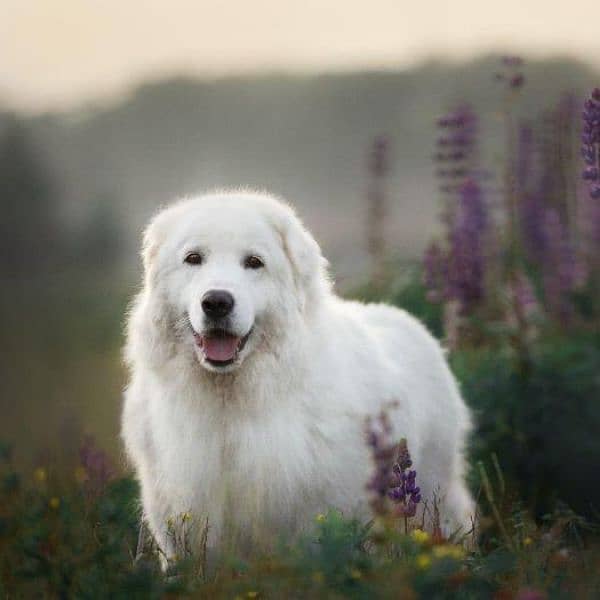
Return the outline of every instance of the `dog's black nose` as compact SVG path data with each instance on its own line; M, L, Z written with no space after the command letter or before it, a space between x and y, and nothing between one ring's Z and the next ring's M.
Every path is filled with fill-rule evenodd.
M234 298L229 292L222 290L210 290L203 296L201 304L203 310L207 317L215 319L222 318L230 314L234 306Z

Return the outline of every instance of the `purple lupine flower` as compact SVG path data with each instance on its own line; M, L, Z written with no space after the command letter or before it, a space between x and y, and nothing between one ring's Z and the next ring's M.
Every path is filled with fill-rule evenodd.
M386 413L382 412L375 421L369 417L366 422L365 433L367 444L369 446L374 463L373 475L367 484L367 489L372 493L370 503L374 513L382 515L386 513L385 501L393 471L393 461L395 454L395 445L390 442L390 438L392 430L390 422Z
M579 284L585 276L585 270L580 260L581 252L575 245L573 218L581 209L570 205L575 194L570 184L571 131L575 105L573 96L567 93L561 99L556 109L548 113L543 122L543 130L534 137L529 127L525 125L520 125L516 172L517 207L522 248L529 263L540 270L544 279L544 298L554 316L566 311L569 302L565 303L568 292ZM587 177L593 177L592 167L588 166Z
M438 140L438 146L458 146L464 148L455 150L455 154L438 157L444 159L460 159L465 158L465 153L472 149L472 145L474 144L477 131L477 118L472 108L467 104L462 104L437 120L437 125L443 130Z
M518 130L516 177L517 190L521 196L526 193L531 186L531 181L533 172L535 155L535 141L534 130L530 123L524 122L520 122Z
M591 97L585 101L582 114L583 122L581 138L582 144L582 156L585 162L588 167L600 167L599 144L600 146L600 99L595 99L600 97L600 88L596 88L593 92Z
M396 505L395 512L397 516L406 517L412 517L416 515L417 506L421 500L420 488L416 484L416 470L411 470L412 462L408 449L406 439L404 438L398 443L398 451L396 461L393 466L394 477L392 478L388 496Z
M600 200L592 196L587 185L582 181L581 189L578 190L578 205L577 209L578 229L580 236L578 249L581 257L584 260L589 272L589 276L594 279L600 271Z
M546 236L545 228L544 224L546 216L546 208L544 204L543 197L537 191L521 197L518 205L519 213L519 221L523 246L527 257L538 265L542 260L545 252Z
M115 475L115 470L111 460L106 452L98 447L93 436L86 435L79 449L79 455L80 465L85 474L85 485L88 493L93 494L99 493Z
M593 201L587 212L589 213L591 234L594 245L600 242L600 209L596 200L600 200L600 88L595 88L588 99L584 102L582 133L582 140L581 155L586 165L582 174L588 185L589 198Z
M557 210L548 208L545 213L545 218L543 223L544 231L544 253L542 267L542 272L545 302L550 312L555 314L564 325L571 319L572 308L568 295L576 288L583 278L581 268L563 222Z
M433 302L448 301L457 307L457 315L463 316L483 297L484 259L488 235L487 210L479 180L482 175L477 166L477 140L478 120L471 107L465 104L437 120L437 125L443 130L438 142L438 151L435 157L439 167L436 173L440 182L440 189L444 194L444 205L441 218L448 228L448 242L443 248L436 244L429 246L424 257L424 283L427 289L427 298Z
M459 302L459 309L461 314L466 314L484 297L485 253L485 243L488 221L487 208L481 188L475 180L470 179L461 186L459 199L459 203L450 234L450 243L447 268L447 287L446 296Z
M580 259L580 252L575 243L572 220L577 208L570 205L575 192L571 188L568 174L573 170L569 160L571 156L571 132L575 105L573 95L567 94L562 97L557 107L544 118L542 132L533 139L532 133L522 124L519 133L519 142L516 169L516 190L518 197L517 208L519 219L521 243L528 262L539 270L542 276L544 303L548 312L565 324L570 318L572 308L569 296L586 278L586 270ZM512 289L517 308L519 304L518 289ZM592 180L594 174L591 168L585 174ZM519 288L518 281L513 281L510 286ZM585 148L585 153L589 153L589 148Z
M568 93L562 95L555 108L545 113L541 123L539 151L540 171L537 183L538 187L538 193L544 200L544 205L556 207L572 232L571 221L575 213L573 182L572 172L577 168L573 161L573 131L577 110L576 100L573 95Z
M420 488L416 484L416 471L410 469L412 462L405 438L396 444L391 441L392 428L386 413L382 412L376 420L368 418L365 431L367 443L370 448L374 463L374 471L366 487L371 493L370 504L375 514L383 516L389 514L387 501L391 500L396 506L394 510L395 516L411 517L415 515L417 506L421 500Z
M543 256L545 239L544 235L545 203L546 194L545 181L540 181L539 164L539 150L533 128L527 123L519 124L517 152L515 168L516 174L515 181L518 198L517 206L519 230L526 257L538 265Z
M470 175L474 168L478 122L476 115L468 104L463 104L438 119L437 124L441 131L437 142L438 150L434 156L435 161L439 164L436 174L440 182L440 190L447 195L458 191L460 185L466 176ZM446 207L447 219L452 211L452 206Z

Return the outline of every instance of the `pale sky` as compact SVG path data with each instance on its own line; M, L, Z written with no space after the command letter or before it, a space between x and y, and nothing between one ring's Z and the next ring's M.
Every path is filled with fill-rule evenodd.
M110 100L144 80L171 74L194 74L210 77L252 72L277 71L306 72L361 68L403 68L433 56L460 59L494 49L538 57L560 54L578 57L600 67L600 2L596 0L458 0L448 1L408 0L234 0L0 0L0 104L33 112L54 109L64 109L98 100Z

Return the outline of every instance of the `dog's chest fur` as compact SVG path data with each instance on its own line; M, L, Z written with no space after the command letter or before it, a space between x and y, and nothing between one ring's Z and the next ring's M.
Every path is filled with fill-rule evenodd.
M329 506L348 505L348 497L360 495L363 480L351 476L353 470L340 462L340 453L333 450L349 438L360 439L360 419L346 415L325 413L304 401L288 396L278 404L251 410L235 395L226 399L233 404L225 406L210 402L195 406L180 398L158 398L152 403L150 431L156 449L155 476L170 517L188 511L203 522L208 517L212 535L222 538L228 534L238 540L246 538L254 543L261 537L296 529L297 524L309 522L316 512ZM357 450L355 465L364 458L364 452Z

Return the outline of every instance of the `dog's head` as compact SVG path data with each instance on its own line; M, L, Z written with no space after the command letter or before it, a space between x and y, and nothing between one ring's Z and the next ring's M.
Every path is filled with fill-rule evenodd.
M326 265L318 245L289 207L268 196L244 192L215 194L184 200L160 212L151 222L144 235L143 255L145 271L145 288L137 308L147 316L134 326L139 329L144 323L154 331L145 333L156 348L167 343L171 352L193 355L201 367L214 372L225 373L235 371L254 350L276 347L277 337L292 336L299 319L306 319L316 310L328 292Z

